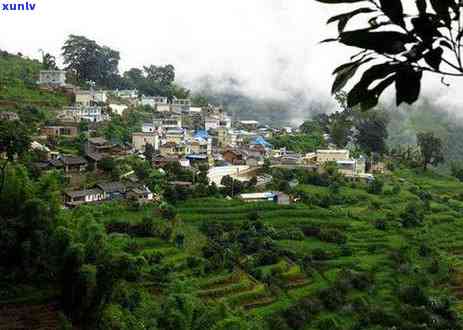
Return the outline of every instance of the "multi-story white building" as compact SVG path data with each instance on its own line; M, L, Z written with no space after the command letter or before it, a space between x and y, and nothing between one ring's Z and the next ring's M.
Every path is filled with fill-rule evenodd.
M182 127L182 117L180 116L169 116L171 117L162 119L161 124L162 128L165 129L174 129L176 128L181 129Z
M205 129L206 131L215 130L219 128L220 126L220 121L218 118L214 117L207 117L205 120Z
M138 98L138 91L136 90L118 90L111 92L116 96L123 99L134 99Z
M172 111L179 112L189 112L191 107L191 100L189 99L178 99L174 98L171 105L172 107Z
M42 70L39 75L39 79L38 83L41 85L56 87L62 87L66 85L66 71L60 70Z
M185 132L183 129L179 128L174 128L167 130L165 135L166 141L167 142L173 142L178 144L184 141L185 139Z
M101 107L97 106L83 106L78 105L70 107L65 107L63 111L58 117L66 121L70 120L75 122L79 122L83 120L94 122L99 122L104 121L109 119L107 115L103 114Z
M141 99L141 105L143 106L147 106L157 110L157 111L164 112L170 111L170 107L169 105L168 98L166 97L157 96L151 97L143 96Z
M154 148L154 150L159 150L160 145L160 141L159 136L157 133L147 133L141 132L139 133L133 133L132 136L132 141L133 147L135 150L144 152L147 144L151 144Z
M142 132L145 133L152 133L156 131L157 127L152 123L144 123L142 127Z
M122 116L124 112L124 111L128 109L128 107L127 105L119 104L110 104L109 107L111 110L111 112L120 116Z
M106 91L81 90L80 90L75 93L75 103L81 105L86 106L90 106L95 104L96 103L106 103L107 101L107 95Z
M316 157L317 161L319 164L323 164L327 162L346 161L350 159L350 154L349 150L333 149L328 149L326 150L317 150L316 153Z

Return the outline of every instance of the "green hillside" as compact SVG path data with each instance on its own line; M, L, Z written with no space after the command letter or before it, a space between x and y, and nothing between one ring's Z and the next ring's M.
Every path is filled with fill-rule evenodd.
M232 329L375 329L461 329L463 307L463 195L463 184L450 177L404 169L385 176L385 186L373 193L366 184L341 182L337 188L302 183L293 191L302 201L291 205L281 206L271 203L246 204L240 201L217 198L194 199L178 203L176 220L166 221L159 209L152 206L137 208L121 203L82 207L78 209L61 211L57 221L61 235L65 234L86 252L81 274L86 294L77 308L84 310L90 306L101 285L96 274L105 270L95 262L104 260L106 253L125 258L124 281L118 282L104 307L100 329L155 329L141 325L154 319L161 325L157 329L178 329L173 317L183 323L190 316L190 322L204 322L198 317L211 317L221 309L221 318L232 318L241 325ZM22 301L49 303L57 298L57 286L35 291L19 286L4 291L2 303L15 302L19 294ZM209 326L218 326L214 319L208 319ZM200 329L190 325L179 329ZM421 328L422 323L435 326ZM173 299L183 305L171 304Z
M16 55L9 54L5 52L0 52L0 110L5 110L21 111L28 107L34 107L44 109L57 109L69 103L69 99L63 93L55 92L43 91L39 89L36 83L42 66L40 62L36 60L32 60Z

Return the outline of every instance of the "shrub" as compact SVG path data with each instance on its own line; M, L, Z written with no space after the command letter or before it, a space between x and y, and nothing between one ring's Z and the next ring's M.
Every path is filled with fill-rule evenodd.
M342 244L340 247L341 256L352 256L353 254L353 253L350 247L346 244Z
M303 234L307 237L318 237L320 233L321 230L320 227L304 227L302 228Z
M337 324L333 318L324 318L317 322L317 328L320 330L342 330L342 328Z
M312 256L313 260L320 261L328 260L330 257L325 250L324 250L320 248L317 248L312 251Z
M320 240L331 243L342 244L346 243L347 239L347 238L340 230L336 229L322 229L319 234L319 236Z
M377 177L372 181L371 181L369 185L367 187L367 192L372 194L376 194L378 195L382 193L383 192L384 182L384 181Z
M407 228L419 226L424 222L424 213L422 209L417 203L413 202L409 202L404 210L401 215L401 222L403 226Z
M328 288L319 291L318 297L322 302L325 307L326 308L330 310L335 310L339 308L344 304L345 300L345 298L343 294L339 289L335 288Z
M338 194L340 190L340 186L339 183L335 182L334 182L330 184L329 188L329 192L332 194Z
M392 193L396 195L400 194L401 190L401 189L400 185L397 185L396 183L392 189Z
M386 221L382 219L379 219L375 221L375 227L377 230L381 230L383 231L387 229Z
M163 257L162 253L158 252L160 251L148 250L144 250L141 255L146 261L149 265L159 264Z
M399 296L402 301L408 304L415 306L423 306L427 305L428 301L428 299L424 291L421 287L415 286L409 286L402 288L399 292Z

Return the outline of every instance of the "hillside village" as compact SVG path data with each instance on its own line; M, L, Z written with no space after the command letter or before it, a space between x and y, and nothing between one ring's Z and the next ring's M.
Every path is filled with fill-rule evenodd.
M244 110L237 113L227 106L181 87L175 80L173 66L151 66L106 76L99 84L78 75L80 69L59 70L45 53L42 62L0 51L0 144L0 329L188 330L192 329L237 330L463 330L463 192L463 164L444 162L451 155L438 133L415 131L416 140L407 145L387 145L389 112L380 108L366 112L348 106L344 93L335 94L339 112L312 114L298 127L270 124L266 117ZM455 128L445 122L443 132Z
M66 83L66 72L59 70L41 70L38 82L39 88L49 90L65 90L71 97L72 103L58 112L50 124L41 127L32 144L33 149L42 152L42 159L34 164L39 171L62 170L69 184L69 189L64 196L65 205L70 207L88 203L96 203L121 198L135 198L141 202L149 202L156 198L147 186L130 180L134 178L133 172L121 173L115 181L97 180L90 188L83 178L90 172L97 173L101 171L100 164L116 159L120 160L134 156L144 160L148 158L153 167L162 169L167 164L177 164L184 168L196 171L206 166L208 181L221 188L224 176L244 182L256 179L256 191L261 191L262 200L267 199L265 189L272 178L261 174L263 166L287 168L305 168L314 171L323 171L325 163L334 162L345 176L354 180L375 180L371 168L381 174L385 169L379 164L367 164L365 156L352 159L348 150L339 150L329 143L329 136L325 136L327 148L303 154L275 148L267 141L276 135L297 133L298 129L271 127L254 120L234 120L219 106L210 104L203 107L194 106L191 100L141 95L135 90L84 90ZM111 141L98 134L99 128L111 121L114 116L120 117L139 108L144 109L145 118L140 128L132 133L130 143ZM70 140L77 139L82 132L82 124L88 125L85 141L76 147L83 152L76 154L68 154L55 148L50 141L62 138ZM2 112L2 119L11 121L20 119L14 113ZM183 182L191 186L195 182Z

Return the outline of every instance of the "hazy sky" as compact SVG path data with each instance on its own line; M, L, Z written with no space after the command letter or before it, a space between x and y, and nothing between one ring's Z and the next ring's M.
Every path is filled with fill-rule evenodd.
M189 82L207 73L217 77L232 75L243 81L248 93L259 96L285 96L288 90L303 90L310 97L328 97L332 79L331 72L338 65L347 61L352 51L336 45L320 45L317 41L335 35L335 27L329 28L324 24L336 6L324 5L312 0L141 0L124 1L94 0L36 0L37 6L35 12L17 13L0 12L0 48L38 58L40 48L57 55L68 34L81 34L120 51L122 60L120 69L151 64L172 64L176 66L178 78ZM426 88L439 94L439 102L447 102L449 94L463 105L456 83L450 88L442 88L438 79L433 79Z

